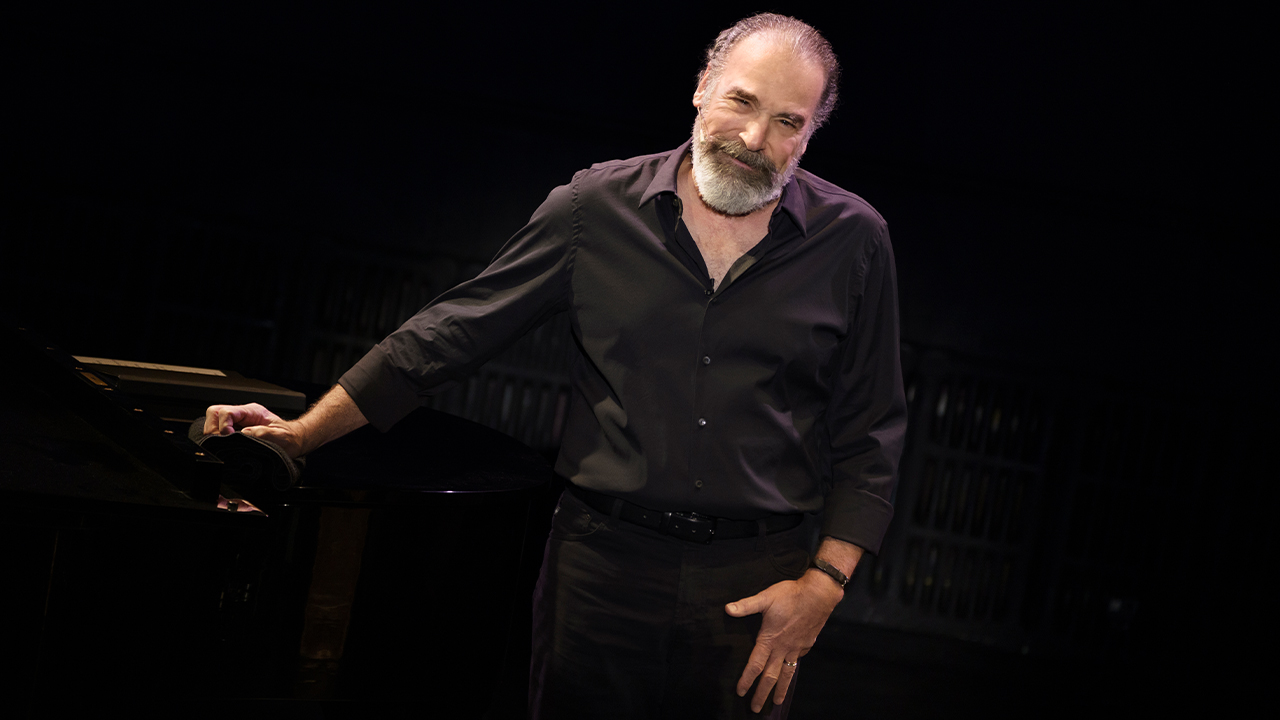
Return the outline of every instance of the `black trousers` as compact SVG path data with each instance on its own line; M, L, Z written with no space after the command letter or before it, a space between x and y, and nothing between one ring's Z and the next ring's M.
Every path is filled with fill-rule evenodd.
M750 711L754 688L740 699L735 689L755 642L762 616L730 617L723 608L729 602L753 595L778 581L797 579L806 571L814 538L809 521L791 530L751 538L691 543L627 523L591 508L566 491L557 509L534 598L530 716L540 720L651 718L785 718L795 691L795 678L782 707L767 703L759 716Z

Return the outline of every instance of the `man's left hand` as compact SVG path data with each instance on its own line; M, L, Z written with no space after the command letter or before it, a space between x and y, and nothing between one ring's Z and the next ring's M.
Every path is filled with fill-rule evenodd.
M752 710L758 714L772 691L775 704L781 704L784 700L800 657L808 653L833 610L843 597L843 589L829 577L819 571L810 570L798 580L780 582L755 595L728 604L725 611L731 616L740 617L763 612L762 626L746 667L737 685L737 694L743 698L759 676L759 683L752 701Z
M773 690L775 705L783 702L795 673L799 658L808 653L831 613L844 595L843 586L821 571L811 567L799 580L779 582L756 595L728 604L725 611L736 618L763 612L763 621L752 653L737 686L738 695L743 698L758 677L759 683L752 701L753 711L758 713ZM865 551L857 545L828 536L824 538L816 554L850 577Z

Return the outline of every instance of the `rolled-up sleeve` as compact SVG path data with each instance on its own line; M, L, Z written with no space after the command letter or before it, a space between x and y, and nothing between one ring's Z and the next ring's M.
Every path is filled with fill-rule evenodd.
M831 445L831 487L824 506L823 534L858 545L871 553L878 553L893 514L891 499L906 435L907 415L901 368L896 279L893 255L886 230L882 230L877 242L869 244L862 258L855 266L850 288L860 290L852 300L849 332L843 345L838 378L833 389L826 417Z
M552 191L522 230L512 237L482 274L440 295L371 350L338 380L373 426L384 432L435 393L457 383L530 330L569 306L571 289L569 279L573 242L573 186L561 186Z

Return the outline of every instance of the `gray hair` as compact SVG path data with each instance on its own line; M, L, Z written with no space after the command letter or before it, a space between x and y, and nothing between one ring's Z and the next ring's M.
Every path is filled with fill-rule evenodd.
M741 20L719 34L715 41L706 51L706 63L699 75L699 81L705 74L708 79L708 88L713 88L723 72L727 57L740 41L755 34L766 33L774 40L787 46L799 57L814 61L822 67L826 76L826 83L808 130L810 134L827 121L837 102L840 69L838 61L829 43L815 28L795 18L771 13L762 13Z

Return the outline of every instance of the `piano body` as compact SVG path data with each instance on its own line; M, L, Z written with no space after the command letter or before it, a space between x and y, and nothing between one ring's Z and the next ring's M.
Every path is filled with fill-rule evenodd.
M9 705L32 717L56 716L70 706L240 709L310 703L406 703L471 717L522 717L527 681L529 604L549 520L551 471L542 457L506 435L453 416L422 408L384 435L368 427L312 453L299 486L275 491L246 462L224 462L187 439L183 421L202 413L203 402L175 409L171 398L158 415L122 389L120 379L48 345L27 330L15 329L4 337L11 383L0 404L0 492L6 511L0 518L4 555L4 648L21 669L7 678ZM247 499L266 513L218 510L218 496Z

